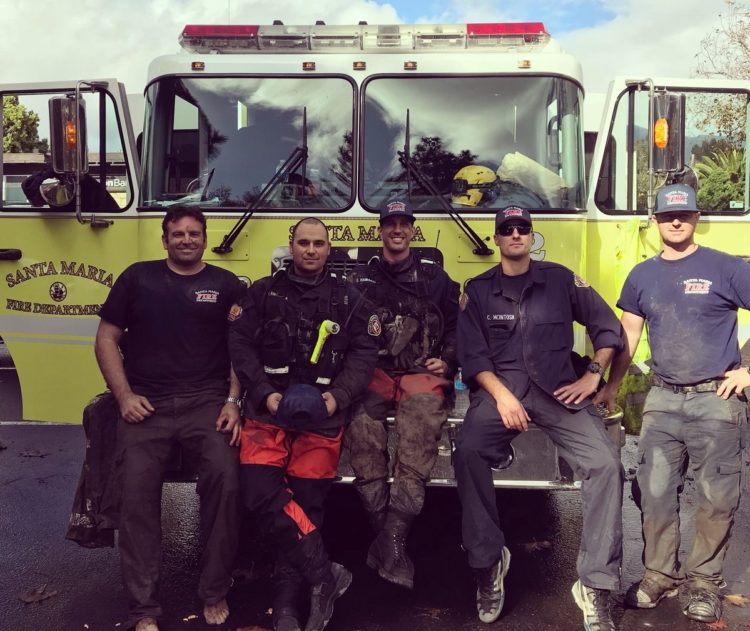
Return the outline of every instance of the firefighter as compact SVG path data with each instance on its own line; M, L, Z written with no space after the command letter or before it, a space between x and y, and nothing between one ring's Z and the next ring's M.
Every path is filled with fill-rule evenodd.
M351 278L376 308L382 328L377 368L363 400L357 408L346 435L350 463L356 475L355 484L376 536L368 551L367 564L383 578L403 587L413 588L414 567L406 552L406 540L413 521L422 509L426 483L436 459L442 427L446 420L445 391L455 367L455 331L458 308L458 285L434 262L422 259L409 249L415 233L412 206L406 201L394 201L385 205L380 212L380 233L383 244L382 253L356 269ZM386 418L394 406L397 437L392 486L388 489L388 460Z
M710 624L722 618L721 588L724 584L722 569L740 496L743 434L747 418L747 400L742 390L750 385L749 369L742 367L737 335L737 309L750 309L750 268L741 258L697 245L693 239L699 217L694 190L683 183L660 188L653 217L662 239L662 253L637 265L627 277L617 305L620 309L628 347L614 360L609 382L598 397L611 407L621 379L625 375L646 323L652 356L651 388L646 398L638 450L637 494L642 513L645 577L627 590L626 603L636 608L653 608L661 601L680 592L683 613L691 619ZM694 543L683 565L679 561L680 535L679 496L684 484L688 461L694 473L697 501Z
M243 505L256 516L261 530L271 537L277 551L274 575L273 623L275 631L301 630L298 600L305 585L310 597L310 612L304 631L322 631L331 617L335 600L345 592L351 581L351 572L328 559L320 533L323 520L325 498L336 473L345 422L352 402L365 391L375 366L380 327L376 315L366 311L363 296L344 278L325 269L331 248L326 227L319 219L305 218L294 226L290 239L292 265L254 283L241 310L237 309L230 331L230 353L239 380L246 392L240 454L240 486Z
M492 623L499 617L505 599L504 581L511 558L500 530L491 467L508 459L510 441L533 422L559 446L561 454L582 481L584 523L577 566L579 579L573 586L574 599L584 613L584 626L592 631L615 630L609 608L609 592L618 588L622 553L622 495L624 474L617 448L610 439L589 397L595 392L605 368L622 344L619 321L600 296L584 281L559 264L530 260L533 237L531 217L527 209L511 206L497 211L495 240L501 251L501 264L467 282L457 326L458 358L470 387L470 405L457 440L454 464L462 510L462 539L477 580L476 605L481 622ZM584 325L596 351L582 378L576 375L571 360L574 320Z
M206 247L206 220L199 209L177 205L170 208L162 224L167 259L134 263L119 276L99 313L101 320L96 334L95 353L102 373L118 404L116 472L121 488L119 537L122 577L129 600L131 620L137 631L157 631L162 609L157 600L161 551L161 491L164 474L173 446L178 443L200 456L197 489L200 499L201 529L205 543L198 593L204 602L204 616L209 624L222 624L230 614L225 597L232 583L231 573L237 546L239 516L236 447L240 432L239 383L232 379L227 345L228 313L245 289L232 273L201 261Z

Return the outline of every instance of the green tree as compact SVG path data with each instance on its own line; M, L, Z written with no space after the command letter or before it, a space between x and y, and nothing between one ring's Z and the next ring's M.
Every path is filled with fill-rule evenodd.
M744 151L732 149L713 152L710 156L704 156L695 166L695 170L701 178L701 185L697 195L698 206L702 209L719 211L731 208L731 202L739 203L742 208L744 197L745 167L744 162Z
M25 152L44 151L48 148L46 140L40 141L38 133L39 116L19 102L18 96L3 96L3 152L14 153Z
M696 65L694 72L696 76L709 78L750 80L750 9L747 3L734 0L724 0L727 10L719 16L719 24L701 40L699 51L696 55ZM745 141L745 112L747 104L746 97L740 95L714 94L698 100L696 104L696 112L699 126L709 131L713 128L720 135L740 148Z

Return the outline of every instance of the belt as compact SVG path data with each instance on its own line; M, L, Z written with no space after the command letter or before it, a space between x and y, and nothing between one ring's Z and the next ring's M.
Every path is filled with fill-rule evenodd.
M694 384L687 385L671 384L666 382L656 374L652 373L650 377L651 385L671 390L675 393L692 393L715 392L723 381L718 379L711 379Z

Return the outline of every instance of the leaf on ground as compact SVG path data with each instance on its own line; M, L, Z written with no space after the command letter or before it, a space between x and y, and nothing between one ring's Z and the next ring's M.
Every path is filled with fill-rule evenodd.
M40 586L18 596L18 598L23 602L27 604L39 602L52 597L58 594L58 590L46 591L47 583Z
M444 610L438 608L416 607L417 611L419 615L423 616L428 617L434 620L440 620Z
M198 619L198 615L196 614L190 614L182 618L183 622L188 622L192 620L196 620Z
M41 458L46 457L51 452L47 452L39 450L28 450L20 453L20 457L31 458L36 457Z
M740 607L746 607L750 601L747 597L742 594L731 594L724 596L724 600L729 603L735 606Z
M531 541L533 542L524 543L523 547L525 551L530 553L544 550L552 548L552 543L549 541Z
M713 623L706 624L706 627L710 629L717 629L715 630L723 629L728 629L728 624L725 618L722 618L717 621Z

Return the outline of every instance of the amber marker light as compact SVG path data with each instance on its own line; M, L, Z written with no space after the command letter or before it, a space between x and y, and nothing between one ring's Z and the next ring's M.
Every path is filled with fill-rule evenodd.
M358 70L362 71L366 70L366 62L364 61L354 61L353 64L353 70Z
M199 61L195 61L191 62L191 69L194 71L201 71L205 70L205 62Z
M67 120L65 127L65 136L67 145L71 149L76 146L76 126L75 121L71 120Z
M404 70L417 70L417 62L415 61L405 61L404 64Z
M669 126L667 121L664 117L660 117L654 124L654 144L657 148L662 149L666 148L668 141Z
M303 71L313 71L317 68L315 62L308 61L302 63L302 67Z

